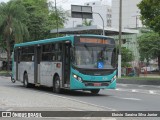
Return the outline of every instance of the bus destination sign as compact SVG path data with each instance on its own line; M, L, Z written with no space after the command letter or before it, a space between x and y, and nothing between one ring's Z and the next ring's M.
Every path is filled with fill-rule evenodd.
M83 43L92 43L105 44L110 44L110 40L98 38L80 38L80 42Z

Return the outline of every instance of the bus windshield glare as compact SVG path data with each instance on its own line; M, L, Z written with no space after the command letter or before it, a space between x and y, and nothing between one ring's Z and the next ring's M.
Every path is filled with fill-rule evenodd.
M87 46L87 44L85 44L81 45L75 46L74 59L73 64L77 66L79 68L97 69L113 69L115 68L115 64L113 60L115 55L114 49L113 47L97 45L95 46Z

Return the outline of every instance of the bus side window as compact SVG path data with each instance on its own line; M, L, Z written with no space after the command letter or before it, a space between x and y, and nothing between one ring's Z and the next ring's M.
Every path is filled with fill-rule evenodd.
M61 55L58 55L58 56L57 60L60 61L61 61Z
M34 55L32 55L32 61L34 61Z
M21 54L20 57L21 55L20 61L24 61L28 62L33 61L32 58L33 60L32 56L34 56L34 46L26 47L28 46L22 48L20 54Z
M52 59L54 62L56 59L56 55L54 53Z
M55 45L55 51L58 51L59 47L59 44L57 42Z
M59 52L57 51L62 51L62 43L57 43L55 44L54 45L54 51Z

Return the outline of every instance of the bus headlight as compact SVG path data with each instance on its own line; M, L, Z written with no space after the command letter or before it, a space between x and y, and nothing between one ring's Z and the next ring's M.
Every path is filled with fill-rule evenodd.
M74 74L73 73L73 77L79 81L82 82L82 78Z
M111 79L111 83L112 82L116 79L116 75Z
M74 74L73 75L73 76L76 80L78 77L78 76Z
M82 82L82 78L78 76L77 81L78 79L81 83Z

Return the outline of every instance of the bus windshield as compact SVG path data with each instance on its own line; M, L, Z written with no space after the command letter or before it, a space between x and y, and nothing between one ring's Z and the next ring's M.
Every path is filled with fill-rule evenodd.
M74 59L73 64L77 66L79 68L97 69L113 69L115 68L115 64L113 59L116 59L112 57L115 57L115 53L114 51L113 53L114 49L113 47L105 46L87 46L85 43L84 45L76 46L75 45L74 55Z

